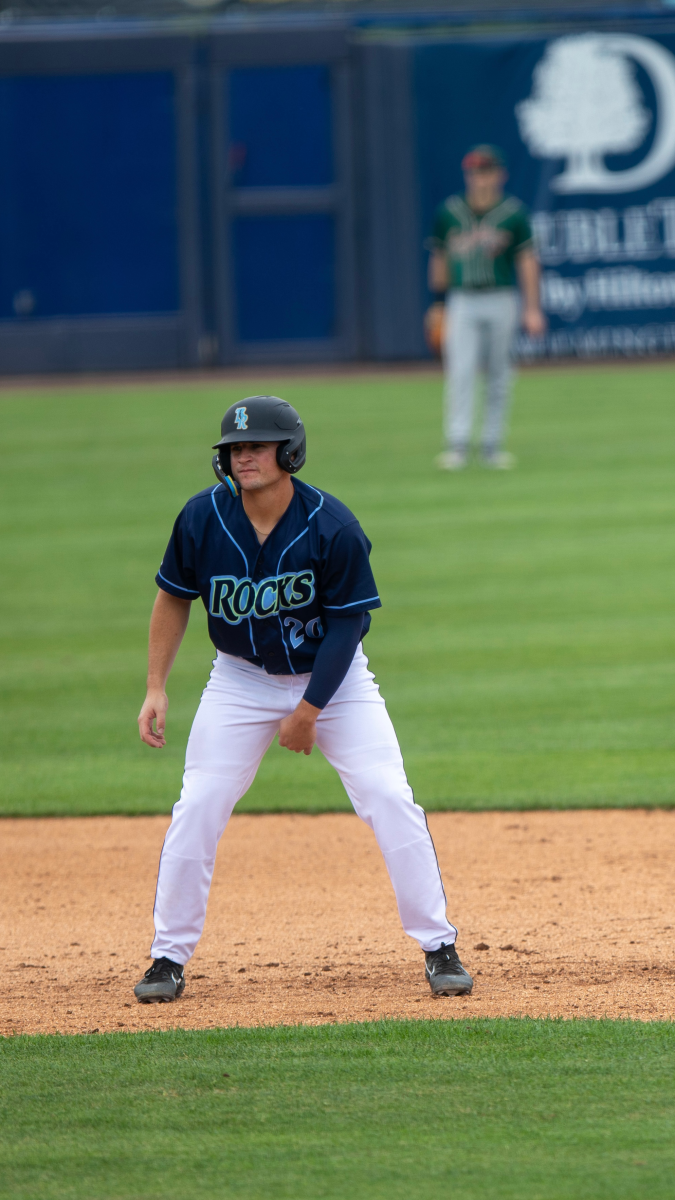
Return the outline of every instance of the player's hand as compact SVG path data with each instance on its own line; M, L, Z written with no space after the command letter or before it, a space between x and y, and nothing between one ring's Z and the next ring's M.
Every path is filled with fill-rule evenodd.
M429 349L436 357L442 357L443 348L447 334L447 320L445 303L435 301L426 311L424 317L424 333L426 342Z
M142 741L154 748L162 748L166 743L164 734L166 714L168 707L168 698L164 690L153 690L148 692L138 718L139 732ZM156 729L152 727L156 721Z
M541 337L545 333L547 324L546 319L541 309L525 309L522 314L522 324L525 331L530 337Z
M311 754L316 738L316 720L321 710L302 699L292 714L281 721L279 732L279 745L297 753Z

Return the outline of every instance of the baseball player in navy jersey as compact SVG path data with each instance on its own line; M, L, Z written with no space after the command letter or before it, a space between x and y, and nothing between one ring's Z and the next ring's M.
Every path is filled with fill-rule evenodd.
M219 482L191 498L178 517L156 580L159 588L150 624L148 689L138 722L142 740L155 749L165 745L166 681L188 624L192 601L203 600L216 658L189 737L182 790L161 852L154 911L153 963L134 990L139 1002L173 1001L185 988L184 966L192 956L202 932L218 843L235 805L251 785L262 758L278 732L281 747L309 755L315 743L338 772L356 812L373 830L391 878L403 927L425 953L425 974L435 995L469 994L474 984L455 952L456 929L446 918L446 900L435 851L423 809L414 802L394 729L362 648L373 610L381 606L369 561L371 545L353 514L338 499L294 477L306 461L305 429L294 407L275 396L254 396L230 407L224 417L213 463Z

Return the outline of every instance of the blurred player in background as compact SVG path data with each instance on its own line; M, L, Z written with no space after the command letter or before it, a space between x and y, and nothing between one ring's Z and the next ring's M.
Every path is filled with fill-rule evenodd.
M466 188L465 196L451 195L439 207L435 215L429 265L429 288L440 297L427 313L426 328L429 344L443 354L445 366L445 448L436 461L440 469L457 470L466 466L471 440L477 371L484 365L487 381L481 448L483 464L494 469L507 469L514 465L514 457L502 448L511 387L511 348L519 317L525 332L534 338L543 335L546 326L539 299L540 268L534 250L527 208L517 198L503 194L507 175L503 154L494 146L479 145L468 152L462 162Z

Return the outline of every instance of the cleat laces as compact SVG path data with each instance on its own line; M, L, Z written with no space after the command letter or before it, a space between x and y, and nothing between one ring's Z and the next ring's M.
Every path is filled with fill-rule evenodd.
M437 950L426 955L426 962L431 974L459 974L465 972L458 957L454 943L449 945L443 944Z
M145 973L144 980L150 983L158 982L162 982L169 979L179 982L182 974L182 969L179 964L173 962L167 958L161 958L156 960L152 965Z

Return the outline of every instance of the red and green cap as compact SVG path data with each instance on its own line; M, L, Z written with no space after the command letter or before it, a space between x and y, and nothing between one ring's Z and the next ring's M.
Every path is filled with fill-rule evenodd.
M480 144L471 148L462 160L461 166L464 171L481 170L486 170L506 167L506 162L504 154L498 147L488 144Z

